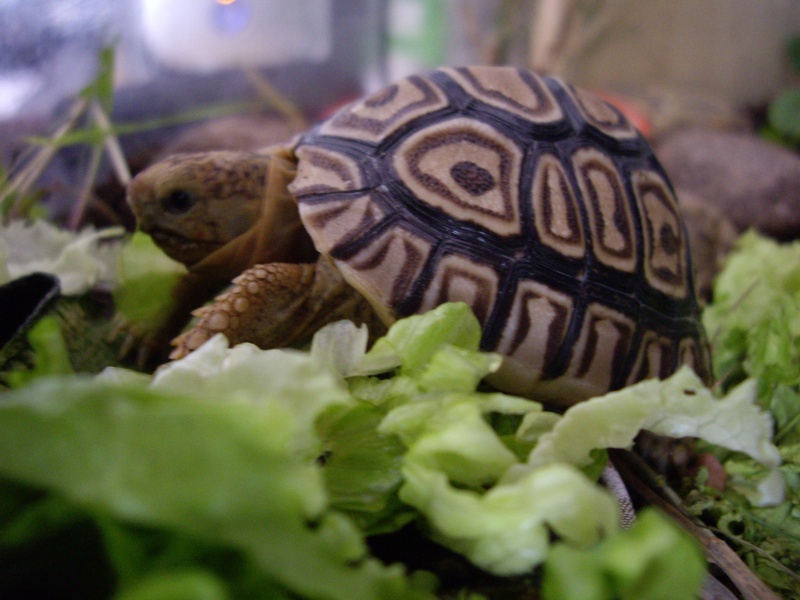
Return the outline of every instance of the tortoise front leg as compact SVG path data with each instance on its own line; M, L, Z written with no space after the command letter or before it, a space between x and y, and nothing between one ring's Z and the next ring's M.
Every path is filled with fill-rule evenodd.
M196 310L193 314L199 318L195 325L172 342L176 348L169 357L174 359L183 358L217 333L223 333L232 345L244 342L253 343L262 348L272 348L296 346L306 341L323 325L342 319L348 319L368 325L371 335L380 335L385 329L367 301L344 280L328 258L322 257L314 264L270 263L252 267L233 280L233 286L209 305Z

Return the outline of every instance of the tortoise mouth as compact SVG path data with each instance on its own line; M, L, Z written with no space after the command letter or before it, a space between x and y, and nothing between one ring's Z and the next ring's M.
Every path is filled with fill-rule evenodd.
M196 239L185 237L167 229L159 228L153 228L147 232L158 246L171 258L183 263L188 266L204 258L225 245L225 242L214 240L205 240L201 241Z

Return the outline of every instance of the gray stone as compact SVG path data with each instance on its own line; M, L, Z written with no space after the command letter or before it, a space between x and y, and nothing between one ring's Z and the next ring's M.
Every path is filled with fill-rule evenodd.
M656 153L676 188L688 191L713 204L741 231L753 227L763 233L779 239L794 239L800 237L800 155L750 134L699 129L686 129L668 136L656 146Z

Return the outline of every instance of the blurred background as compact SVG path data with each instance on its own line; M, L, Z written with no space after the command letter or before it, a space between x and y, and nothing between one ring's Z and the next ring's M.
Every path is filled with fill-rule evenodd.
M1 0L0 5L0 119L48 113L94 78L100 47L113 43L117 48L116 84L120 90L149 89L148 103L154 111L193 102L247 95L247 86L229 73L249 69L266 70L279 88L312 111L343 95L382 85L386 80L445 64L516 64L566 76L580 84L615 88L653 84L719 95L735 103L756 104L767 100L792 77L784 49L785 40L800 29L800 4L795 0L451 0L223 0Z
M168 151L218 145L256 147L281 140L321 118L345 102L401 76L447 64L515 64L562 76L618 102L647 135L655 137L687 122L726 128L763 126L771 101L798 82L786 45L800 30L800 2L794 0L434 0L81 0L0 0L0 163L7 174L20 167L32 134L53 136L60 126L76 130L98 120L75 109L75 100L98 82L105 49L111 49L113 94L107 95L108 129L113 130L132 169ZM76 190L86 189L79 173L92 156L75 141L51 158L39 179L56 217L63 214ZM212 117L218 128L183 139L181 133ZM110 167L106 156L99 163L97 182L102 183Z

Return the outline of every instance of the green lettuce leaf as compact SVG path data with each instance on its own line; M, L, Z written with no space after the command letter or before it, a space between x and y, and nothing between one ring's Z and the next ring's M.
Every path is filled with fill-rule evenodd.
M350 324L335 324L319 332L308 352L258 349L246 343L232 348L218 335L189 356L163 367L151 378L115 368L92 380L78 377L43 378L5 395L0 406L0 476L61 496L94 517L111 550L116 571L126 572L126 565L141 565L124 577L124 594L187 593L236 594L221 570L202 568L214 553L234 552L244 572L258 572L262 586L290 596L344 598L430 598L428 587L418 585L397 566L384 566L369 555L363 535L390 532L415 519L439 543L463 554L478 567L499 575L523 574L546 561L555 539L578 549L588 549L618 536L617 502L594 479L608 446L628 446L642 427L667 435L698 435L758 458L773 471L780 461L769 441L769 420L753 405L755 386L748 381L717 400L688 369L663 382L652 381L574 406L562 415L546 412L538 402L480 389L481 379L499 366L498 356L480 351L480 326L465 304L452 304L400 321L367 352L367 332ZM160 570L148 559L138 527L157 531L165 557L174 547L192 558ZM667 544L652 553L654 564L675 548Z
M408 448L403 462L436 470L447 476L449 480L470 487L477 488L495 481L512 465L517 462L516 456L503 442L484 417L480 400L467 395L452 394L441 397L426 398L397 407L390 412L380 425L380 432L396 434Z
M499 575L519 575L527 572L544 561L550 546L551 532L579 547L588 547L618 527L618 509L614 499L577 469L568 465L554 464L532 471L512 484L494 486L484 494L452 486L443 472L425 467L412 461L407 461L403 468L404 484L400 491L400 498L417 509L432 529L432 536L446 546L465 555L475 564L486 570Z
M495 417L510 419L512 431L531 415L543 413L539 403L502 394L475 391L481 379L500 365L496 355L479 351L480 328L476 318L464 304L453 304L398 322L368 355L397 356L399 361L392 384L379 379L354 379L352 389L389 409L379 428L380 433L396 435L408 449L402 456L402 483L398 497L422 514L434 540L464 555L481 568L500 575L524 574L545 559L553 533L584 547L592 544L617 527L617 505L608 493L571 465L549 465L506 486L492 485L520 461L512 444L492 426ZM521 440L517 443L530 450L530 446ZM370 386L381 391L370 393Z
M769 414L760 410L756 403L756 386L754 380L745 381L721 399L716 398L688 367L683 367L674 375L662 381L648 380L571 407L549 432L543 434L528 458L526 467L533 468L542 464L561 462L582 466L591 462L591 451L595 449L630 447L639 431L644 430L669 437L697 437L727 449L745 453L771 469L770 474L751 499L761 505L777 504L784 500L784 481L777 468L781 461L780 453L772 443L772 420Z
M334 377L331 371L320 367L319 363L306 353L292 350L262 350L251 344L240 344L230 349L224 336L216 335L199 349L181 360L169 363L158 370L152 381L152 388L181 394L188 390L218 402L263 404L275 419L285 421L279 435L289 443L287 450L301 454L308 460L313 460L321 451L315 422L326 408L353 403L343 384Z
M178 572L160 573L143 579L116 596L116 600L228 600L232 598L223 582L218 578L205 571L199 570L187 570Z
M659 512L649 508L641 511L637 520L630 529L616 533L588 550L582 550L560 542L554 546L544 566L542 592L545 600L559 600L567 598L579 598L583 600L609 600L616 598L674 600L697 597L703 584L705 575L704 558L699 548L690 536L678 528Z
M396 436L383 434L377 431L386 411L363 401L355 406L327 412L321 418L318 426L322 443L320 459L331 506L349 515L367 535L394 531L415 518L413 511L398 500L397 491L402 480L400 468L405 448Z
M361 534L350 520L330 510L321 469L310 459L322 444L314 435L314 418L349 399L331 374L300 353L252 353L238 348L225 352L217 378L202 372L213 363L198 350L193 372L178 363L160 373L150 387L137 382L120 384L76 378L43 378L22 389L6 394L0 407L0 472L5 477L54 491L78 505L129 522L176 531L237 549L289 590L307 597L354 598L428 597L427 592L411 587L399 567L385 567L367 556ZM220 353L219 341L207 346L206 353ZM257 364L256 354L269 357Z
M390 410L380 430L397 434L409 448L403 457L401 499L415 507L425 518L435 538L487 570L503 575L525 573L546 558L551 533L577 547L586 547L617 529L617 508L613 499L577 468L593 466L598 449L631 446L641 429L668 436L695 436L753 456L767 466L750 495L762 505L779 503L783 498L784 478L777 468L782 458L770 441L772 420L755 405L755 382L747 381L721 399L716 399L691 370L686 368L664 381L652 380L572 406L561 417L543 418L537 404L521 400L503 403L510 414L524 415L517 429L521 437L537 441L524 462L519 461L485 419L485 414L502 406L485 402L486 394L428 394Z
M591 545L617 528L617 509L614 500L578 468L597 473L598 449L630 446L643 428L666 436L696 436L754 456L771 469L754 495L763 503L779 502L783 494L783 477L776 470L781 458L770 441L772 420L755 406L755 386L750 381L717 400L688 367L665 381L653 380L573 406L561 417L543 411L538 403L497 394L476 392L477 374L485 375L495 367L490 360L480 360L477 340L470 336L454 339L455 328L446 328L441 339L426 330L442 317L425 315L411 319L400 333L412 332L429 341L421 351L427 356L424 365L416 360L416 354L397 349L413 347L413 336L395 338L391 349L401 362L396 373L412 382L400 389L379 380L369 380L386 394L377 401L392 404L379 430L397 435L408 449L402 457L403 482L398 497L418 510L435 539L487 570L503 575L523 573L545 560L552 533L574 545ZM429 383L459 368L472 369L472 376L460 373L457 393ZM516 419L515 445L491 425L496 414ZM464 331L472 330L474 316L458 315ZM528 446L527 462L518 460L519 448ZM544 502L539 497L544 491L556 502ZM368 383L359 381L359 394ZM378 348L383 353L389 341Z
M178 280L186 271L183 265L169 258L158 248L149 235L137 230L123 248L120 258L120 283L113 291L115 306L120 316L132 326L142 331L148 331L153 327L153 323L159 323L159 316L172 305L172 291Z
M399 373L414 378L423 377L426 371L430 373L430 365L435 355L446 347L453 347L473 352L473 359L483 362L477 355L481 337L481 326L470 309L465 303L447 303L423 315L415 316L400 320L393 325L384 337L376 341L365 359L372 361L383 360L387 357L395 357L400 366ZM467 366L461 366L460 373L475 373ZM488 374L489 370L485 370L481 376ZM478 384L475 380L471 390Z

